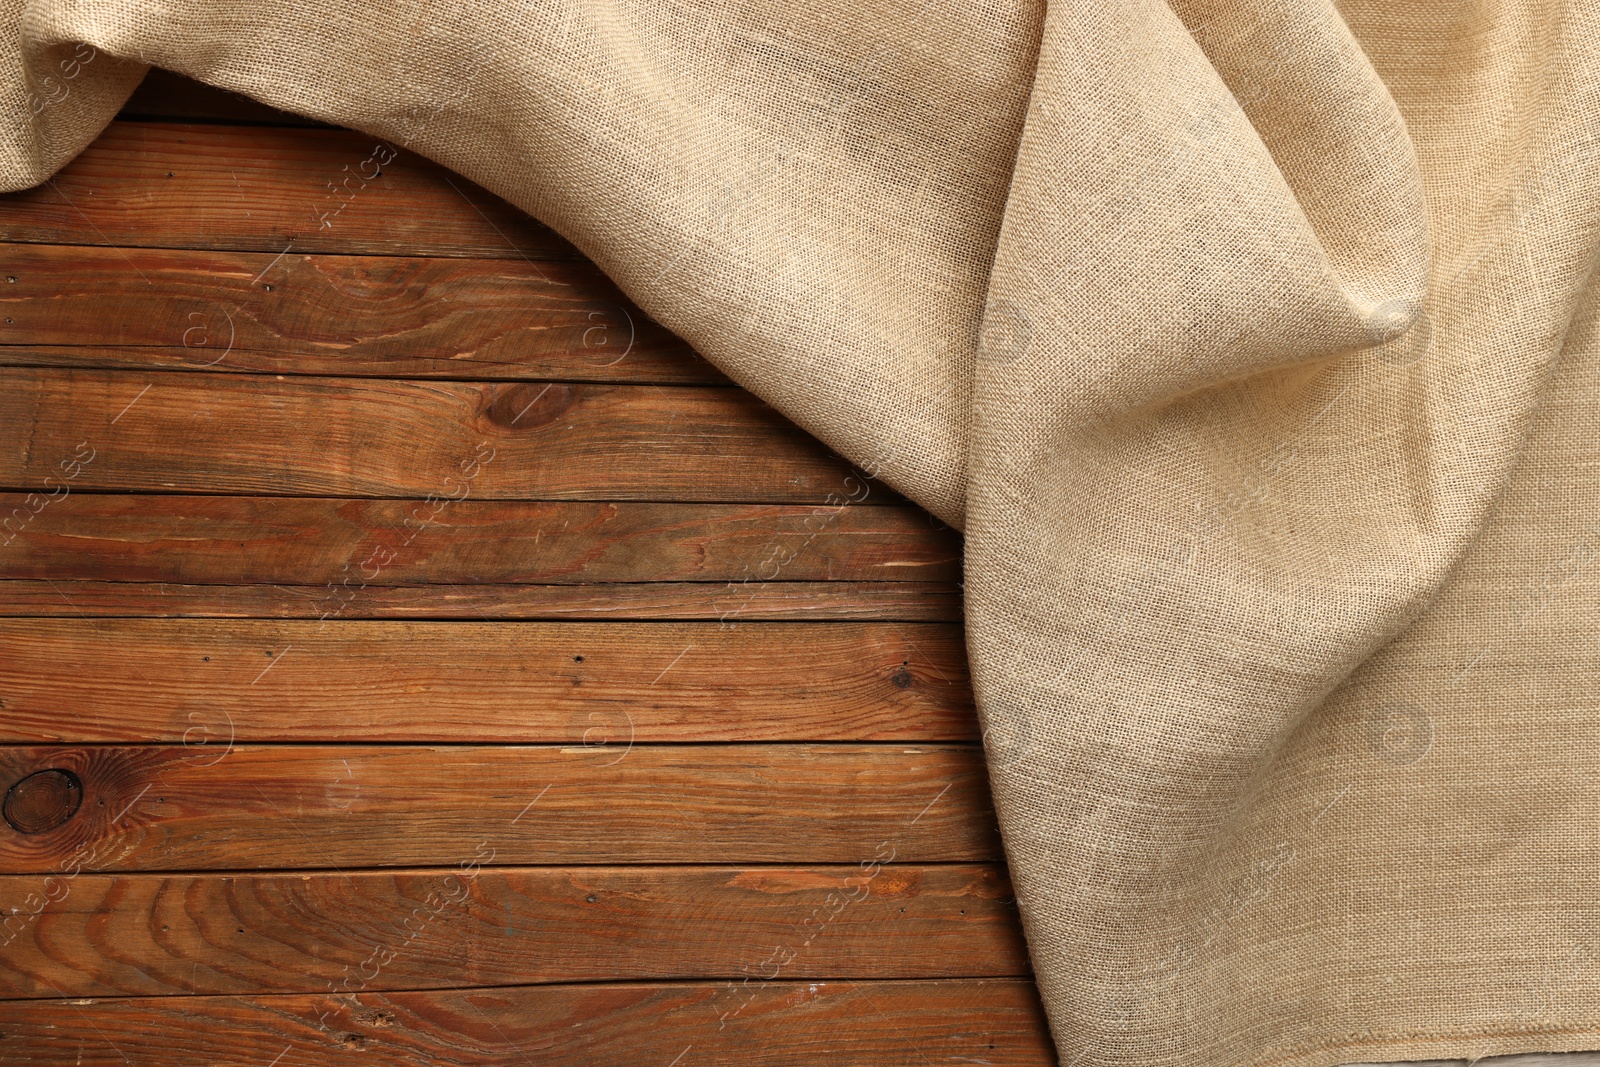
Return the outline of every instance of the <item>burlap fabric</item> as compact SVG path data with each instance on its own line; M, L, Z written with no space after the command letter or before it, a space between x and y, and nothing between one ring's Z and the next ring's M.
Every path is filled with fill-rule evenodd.
M998 809L1044 998L1064 1065L1309 1065L1600 1047L1600 566L1600 310L1589 282L1600 218L1600 5L1582 2L1110 2L551 0L517 4L214 4L196 0L43 0L0 14L0 180L9 189L40 182L98 134L150 63L412 147L501 194L572 238L653 315L815 435L966 532L969 639Z

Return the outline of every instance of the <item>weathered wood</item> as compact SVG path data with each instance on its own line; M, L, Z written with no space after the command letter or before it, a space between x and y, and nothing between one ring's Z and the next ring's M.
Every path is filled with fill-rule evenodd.
M206 720L203 706L188 745L0 747L0 782L8 785L42 769L67 770L83 784L82 808L56 830L27 836L0 824L0 873L57 873L73 868L100 871L336 868L424 866L470 858L479 846L494 849L497 863L519 865L659 863L857 863L887 846L906 863L996 861L1001 855L980 749L967 745L628 745L626 735L602 722L590 746L231 746Z
M420 513L426 519L448 513L451 499L633 499L810 503L842 503L861 484L845 462L746 392L724 388L426 381L0 368L0 425L21 429L0 443L0 487L63 493L63 463L78 471L69 488L161 492L192 490L237 494L435 497Z
M737 1063L746 1067L813 1067L820 1063L898 1067L924 1067L936 1063L981 1063L997 1067L1050 1067L1056 1062L1033 982L1013 978L884 982L766 980L761 972L735 983L606 984L309 996L140 998L112 1000L16 1001L0 1004L0 1061L21 1067L115 1067L151 1063L172 1067L211 1067L224 1063L284 1067L340 1062L357 1050L370 1067L589 1067L606 1064L702 1067Z
M464 867L397 873L29 876L0 878L0 997L96 996L364 991L652 978L740 978L780 949L781 972L788 978L915 978L1027 976L1029 969L1008 881L998 867L897 865L882 857L849 867L707 868L650 867L486 868L487 849Z
M13 528L0 529L0 573L9 578L203 584L314 585L345 582L360 593L351 606L384 585L446 584L644 582L683 581L719 583L714 593L733 601L750 585L762 581L951 581L959 577L960 538L914 507L756 505L492 501L464 499L432 514L432 506L404 500L87 494L67 493L42 507L22 493L0 493L0 518L13 517Z
M603 623L78 619L2 619L0 623L0 742L182 742L202 728L240 742L598 743L716 741L918 741L978 739L960 628L944 624L678 623Z
M1054 1062L1003 872L958 628L959 616L959 537L836 459L640 315L566 241L470 182L358 133L280 126L305 121L156 72L105 136L45 186L0 201L0 258L0 427L0 575L0 612L37 617L0 623L0 1063L284 1067L349 1057L383 1065L985 1063L1039 1067Z
M12 829L23 834L40 834L59 827L75 814L81 805L82 789L76 777L61 770L48 769L35 772L14 783L5 792L3 802L3 818Z
M545 260L579 258L573 246L523 212L460 177L403 149L351 131L116 121L58 174L40 187L0 197L0 241L138 247L389 254Z
M584 585L481 585L369 586L341 612L341 619L525 620L544 621L623 619L670 621L716 620L733 624L761 621L855 621L962 622L961 590L951 583L820 581L810 582L692 583L615 583ZM320 618L326 586L198 585L106 581L0 580L0 616L73 617Z
M534 264L525 261L120 249L20 244L0 247L0 363L8 364L364 376L728 383L724 376L630 302L587 262Z

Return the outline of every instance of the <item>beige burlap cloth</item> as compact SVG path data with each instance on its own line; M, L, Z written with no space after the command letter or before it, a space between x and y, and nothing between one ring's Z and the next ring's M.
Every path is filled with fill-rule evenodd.
M968 635L999 813L1041 987L1063 1064L1211 1067L1450 1057L1600 1045L1600 317L1590 280L1600 216L1600 3L1521 2L1039 0L562 0L234 5L191 0L41 0L0 13L0 185L38 183L94 139L150 63L412 147L495 191L570 237L646 309L747 386L866 470L966 530Z

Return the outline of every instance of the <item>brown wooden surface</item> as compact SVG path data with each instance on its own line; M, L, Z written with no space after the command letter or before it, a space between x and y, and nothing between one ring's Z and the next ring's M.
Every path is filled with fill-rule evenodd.
M445 584L430 586L364 586L359 596L347 600L340 619L406 618L480 620L505 619L554 620L620 619L645 620L715 620L725 623L803 619L959 622L963 618L959 591L947 582L740 581L724 583L647 582L567 585ZM287 585L196 585L144 582L43 580L0 580L0 616L290 618L321 618L327 608L328 587Z
M626 712L599 710L580 719L589 739L568 746L226 745L225 727L201 707L187 745L89 746L9 746L0 750L0 780L13 783L42 770L63 769L82 782L82 810L55 830L0 836L0 873L46 873L84 861L98 871L267 868L289 869L414 866L469 857L481 842L494 849L499 862L516 864L641 863L847 863L872 856L884 842L905 862L985 862L1001 856L980 753L968 745L630 745Z
M186 713L202 706L208 724L240 742L404 741L446 743L583 743L591 717L637 742L976 740L970 687L959 627L910 623L816 624L422 622L418 621L0 620L0 689L5 701L0 743L180 741L192 729Z
M821 504L847 499L858 482L847 465L748 393L732 389L601 384L471 382L19 368L0 368L0 424L21 429L0 448L0 488L51 487L65 458L94 453L74 482L76 489L160 492L204 490L221 493L435 498L434 503L463 498L805 502Z
M906 1067L977 1062L998 1067L1042 1067L1055 1062L1031 981L1013 979L920 981L795 981L763 977L777 962L757 973L770 951L739 982L619 983L491 989L286 996L169 997L115 1000L14 1001L0 1006L8 1063L42 1067L128 1067L129 1063L184 1067L249 1064L277 1067L354 1062L399 1067L593 1067L597 1064L642 1064L666 1067L815 1067L818 1063Z
M649 320L564 240L481 189L398 148L157 74L85 155L39 189L0 198L0 976L0 1064L164 1064L380 1064L1052 1064L994 823L962 645L959 537L788 424Z
M319 584L349 580L348 588L430 583L529 584L691 581L746 584L771 581L951 581L959 575L960 541L919 510L908 507L753 505L611 502L508 502L465 499L437 508L410 500L68 494L35 511L25 493L0 493L0 519L20 510L27 518L26 533L5 544L8 531L0 530L8 577L208 584Z
M639 311L589 264L501 260L217 252L22 245L9 252L1 297L0 362L14 364L410 377L719 383L726 377Z
M783 972L793 978L1025 976L1028 964L1010 905L1010 887L994 867L892 864L875 868L498 867L387 873L359 872L333 879L288 874L82 875L69 884L37 876L0 880L0 899L63 898L39 917L33 937L18 937L0 974L0 997L47 997L66 987L89 996L322 992L354 973L369 991L648 978L737 978L787 939L796 951ZM14 913L9 928L21 933L25 912Z

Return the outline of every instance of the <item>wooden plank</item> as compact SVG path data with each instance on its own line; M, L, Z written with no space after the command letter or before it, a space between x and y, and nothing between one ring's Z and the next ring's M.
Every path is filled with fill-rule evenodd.
M526 261L120 249L22 244L0 247L0 364L400 377L728 383L723 375L630 302L587 262L534 264Z
M118 118L166 121L206 121L311 127L322 127L326 124L267 106L245 96L206 85L175 73L158 68L152 68L124 106Z
M919 741L978 739L960 627L942 624L802 623L596 623L83 619L2 619L0 623L0 742L181 742L202 730L241 742L351 742L613 744L701 741Z
M740 978L782 945L790 946L783 974L791 978L920 978L1025 976L1030 973L1009 883L998 867L897 865L883 857L847 867L709 868L648 867L480 868L490 857L487 849L465 867L392 873L29 876L0 878L0 901L8 902L0 930L0 997L25 997L370 991L629 979Z
M459 500L433 515L431 506L403 500L83 494L69 492L40 507L47 494L0 493L0 572L9 578L246 585L345 583L354 604L379 586L460 583L542 584L685 581L747 584L762 581L953 581L960 575L961 540L916 507L861 505L834 507L623 502L614 503ZM737 596L739 589L718 585L722 595Z
M62 482L63 464L76 464L76 489L327 496L434 497L423 517L445 513L452 499L634 499L794 503L841 503L859 482L844 461L742 390L694 387L421 381L0 368L0 425L20 429L0 444L0 487L29 490Z
M613 736L594 746L228 746L214 733L202 730L189 745L93 746L11 746L0 748L0 783L10 787L47 769L76 779L82 803L55 828L26 834L0 819L0 873L58 873L73 866L100 871L407 867L470 858L481 844L508 865L663 863L856 863L888 844L902 863L992 862L1001 856L981 751L968 745L631 745Z
M691 582L612 583L581 585L450 585L367 586L342 609L340 619L526 620L545 621L615 619L672 621L715 620L732 624L762 621L843 621L962 622L961 592L953 583L853 581L695 583ZM75 617L321 618L327 586L263 585L186 585L161 582L65 581L45 580L0 580L0 616Z
M995 1067L1051 1067L1056 1061L1032 981L1013 979L878 982L766 980L757 973L737 983L604 984L318 996L174 997L103 1000L16 1001L0 1004L0 1059L7 1064L88 1067L157 1063L170 1067L212 1067L224 1063L306 1067L359 1051L361 1063L370 1067L588 1067L605 1063L689 1067L738 1063L744 1067L813 1067L820 1063L901 1067L926 1067L933 1063L983 1063Z
M399 147L351 131L115 121L57 176L35 189L0 196L0 240L36 243L279 252L329 252L547 260L580 258L570 244L522 212L462 178Z
M363 1050L369 1063L804 1063L1051 1062L1047 1032L1029 982L945 979L1028 972L998 855L957 626L719 625L708 621L930 610L956 620L957 540L908 509L831 505L892 500L645 322L559 238L469 183L357 134L124 122L45 188L0 200L0 248L1 364L0 425L15 428L16 456L0 455L0 523L0 610L31 605L60 617L0 625L0 741L55 741L0 749L0 996L76 998L0 1002L0 1062L297 1063ZM300 621L137 621L110 616L135 610L301 615ZM630 611L705 624L492 624L486 616L577 619ZM214 93L225 107L209 119L295 121ZM479 620L457 624L353 621L365 614ZM177 488L254 498L160 496Z

